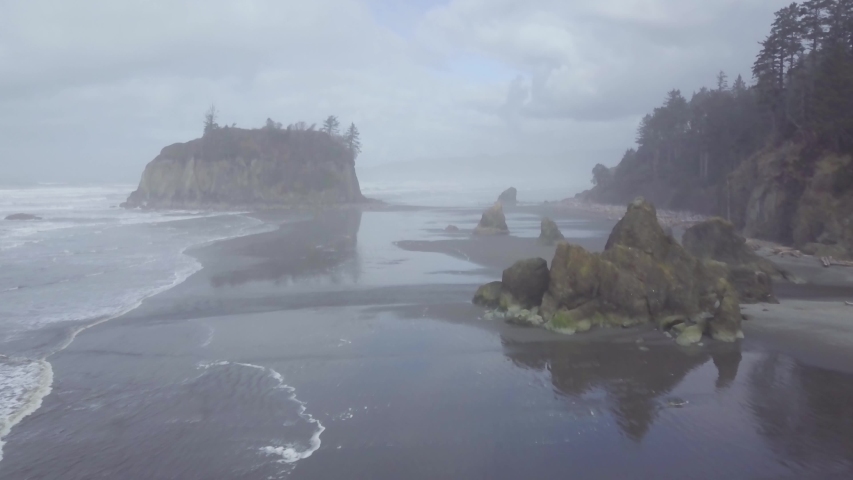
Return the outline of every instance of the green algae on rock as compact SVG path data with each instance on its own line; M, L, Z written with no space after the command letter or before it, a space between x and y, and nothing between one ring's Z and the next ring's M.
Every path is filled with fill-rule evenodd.
M512 288L518 291L520 283L529 282L531 290L537 293L544 283L548 288L540 297L540 315L546 322L545 327L557 332L569 334L586 331L593 327L624 327L653 322L666 329L678 324L708 333L718 340L731 342L742 336L740 329L741 317L737 290L729 283L727 267L720 262L700 260L689 253L670 235L666 234L658 222L655 207L641 198L629 205L626 213L613 229L603 253L598 254L589 252L579 246L564 242L558 245L548 273L548 282L542 282L543 259L523 261L513 267ZM506 271L497 308L508 311L521 303L508 290ZM493 293L499 288L496 282L480 288ZM527 307L534 296L523 296ZM485 297L479 290L478 297Z

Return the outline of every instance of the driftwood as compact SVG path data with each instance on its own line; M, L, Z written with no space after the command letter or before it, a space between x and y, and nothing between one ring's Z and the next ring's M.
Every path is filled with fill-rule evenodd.
M781 257L788 256L797 257L795 258L800 258L804 255L800 251L790 247L777 246L771 249L771 254L777 255Z
M853 261L847 261L834 259L833 257L821 257L820 260L823 266L826 267L834 266L853 267Z

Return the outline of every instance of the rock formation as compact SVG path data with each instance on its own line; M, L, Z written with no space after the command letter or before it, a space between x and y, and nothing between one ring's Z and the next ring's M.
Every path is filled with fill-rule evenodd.
M576 196L580 200L604 204L621 204L638 195L645 196L664 208L725 217L747 237L764 239L792 246L807 254L853 260L853 156L817 150L802 143L789 141L772 145L756 152L738 164L731 174L720 176L717 184L696 183L695 179L675 182L664 176L650 176L652 155L626 155L618 166L599 176L594 188Z
M715 261L703 261L689 254L673 237L666 235L658 222L655 206L639 198L629 205L627 212L612 230L603 254L590 253L579 246L564 242L559 244L550 268L547 285L538 312L552 330L564 333L584 331L594 327L623 327L653 322L665 329L681 324L685 327L694 326L719 340L733 341L741 336L740 327L741 318L737 293L729 282L725 265ZM481 287L474 302L493 307L497 296L497 308L509 311L514 308L529 308L535 295L524 295L525 305L517 298L518 284L530 285L530 292L538 294L542 284L540 262L529 260L515 266L510 284L506 282L508 275L504 272L504 280ZM511 300L519 303L508 304L507 292L513 293Z
M553 245L565 238L556 223L551 219L546 217L541 220L541 229L539 238L539 242L544 245Z
M513 205L517 203L517 189L513 187L510 188L501 193L498 199L499 202L510 205Z
M517 262L509 268L503 271L501 282L504 294L510 297L503 300L506 305L519 305L523 308L530 309L540 305L549 285L549 271L547 261L541 258L533 258Z
M364 201L355 172L353 154L337 139L323 132L308 130L257 129L253 130L226 127L210 131L199 139L166 147L146 167L138 188L122 206L132 208L272 208L294 205L316 205L350 203Z
M12 214L5 217L5 220L15 220L19 221L30 220L41 220L42 218L35 215L22 213L18 213L16 214Z
M504 213L503 214L502 204L499 202L494 205L484 212L478 225L474 230L474 235L497 235L508 234L509 232Z
M453 225L449 225L445 228L445 232L456 233L454 232L459 232L460 229L457 226Z
M722 218L714 218L699 223L686 230L682 238L682 244L687 251L698 258L724 263L728 269L728 279L738 291L742 303L777 302L773 294L771 277L782 279L797 280L792 275L769 260L758 255L747 245L744 237L736 232L734 225Z

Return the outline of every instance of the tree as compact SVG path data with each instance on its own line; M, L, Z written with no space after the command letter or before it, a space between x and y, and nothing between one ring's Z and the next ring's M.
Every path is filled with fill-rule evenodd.
M822 43L826 36L828 25L827 21L829 17L827 11L833 2L833 0L807 0L802 5L800 11L800 21L803 26L803 35L807 40L810 53L815 52L820 49Z
M280 130L282 129L282 125L280 122L276 122L269 118L267 118L265 124L264 128L268 130Z
M732 87L732 91L736 97L743 95L747 91L747 87L741 75L738 75Z
M340 124L336 116L330 115L323 123L321 130L322 131L330 135L334 136L338 134Z
M729 89L728 81L728 77L724 71L720 71L717 77L717 87L718 91L724 91Z
M357 128L353 122L350 126L344 135L344 143L351 153L353 157L353 161L358 156L361 151L361 145L359 132Z
M612 177L612 173L609 168L601 164L596 164L592 171L593 175L592 181L594 185L599 186L606 186L610 181Z
M207 112L205 113L204 118L204 129L203 133L206 135L212 131L219 128L219 126L216 122L218 116L218 112L215 105L211 105Z

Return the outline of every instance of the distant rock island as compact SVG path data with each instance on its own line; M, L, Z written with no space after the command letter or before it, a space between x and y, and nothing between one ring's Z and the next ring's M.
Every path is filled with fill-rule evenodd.
M366 200L361 192L354 166L360 147L357 130L353 124L343 135L337 133L337 118L329 117L319 131L300 123L285 128L269 119L265 127L258 129L245 129L233 127L219 127L215 122L215 109L207 114L204 135L198 139L165 147L145 168L139 186L122 206L127 208L273 208L300 205L326 205L362 202Z

